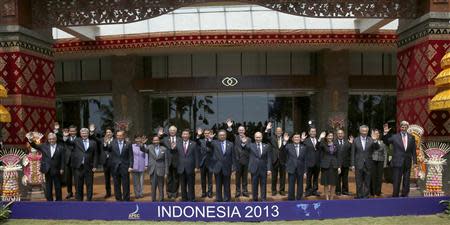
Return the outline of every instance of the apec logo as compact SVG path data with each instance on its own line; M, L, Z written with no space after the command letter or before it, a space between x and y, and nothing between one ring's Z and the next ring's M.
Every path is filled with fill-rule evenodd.
M233 87L237 85L238 84L238 80L234 77L224 77L221 82L222 82L223 85L227 87Z
M130 213L129 212L128 219L131 220L136 220L140 219L139 208L138 204L136 204L136 208L135 211L134 211Z

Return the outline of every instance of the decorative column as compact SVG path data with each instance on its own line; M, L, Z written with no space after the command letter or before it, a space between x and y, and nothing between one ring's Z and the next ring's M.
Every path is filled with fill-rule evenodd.
M52 56L51 40L51 29L37 31L31 29L30 6L26 4L19 4L19 0L14 1L7 1L1 10L0 19L0 84L4 85L8 93L8 97L4 99L0 99L0 104L4 105L11 114L11 122L5 124L2 130L3 142L7 145L22 146L23 148L26 141L25 134L31 131L37 131L45 133L50 131L55 117L55 97L54 64Z

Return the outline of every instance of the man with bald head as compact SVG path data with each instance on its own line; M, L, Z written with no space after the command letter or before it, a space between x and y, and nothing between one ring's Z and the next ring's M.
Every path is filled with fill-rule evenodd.
M256 132L254 135L255 143L249 143L246 138L243 139L241 144L249 153L249 171L252 177L252 193L253 201L258 201L258 186L260 186L261 193L260 198L261 201L266 201L266 192L267 176L271 175L272 163L271 159L272 155L271 146L262 142L263 138L263 134L260 132Z
M53 201L53 195L52 193L54 185L56 201L62 201L61 178L62 173L63 175L65 162L64 163L65 150L63 145L57 143L57 136L53 133L49 133L47 136L47 142L39 145L35 143L33 139L28 140L30 144L33 148L38 150L42 155L40 171L45 175L45 196L48 201Z
M177 171L178 158L178 154L173 154L168 150L169 171L168 171L166 191L169 199L176 198L178 197L179 181L179 175ZM164 130L161 126L158 130L158 135L160 138L161 142L160 144L168 149L172 149L172 144L181 145L182 140L177 134L177 127L173 126L169 126L168 134L164 134Z

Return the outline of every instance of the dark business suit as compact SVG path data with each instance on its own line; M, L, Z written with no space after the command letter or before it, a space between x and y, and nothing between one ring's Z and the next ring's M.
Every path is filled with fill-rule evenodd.
M102 142L100 152L100 161L99 163L103 166L104 180L106 195L109 196L111 195L111 172L110 157L110 153L104 149L107 147L108 143L105 143L102 139ZM111 141L114 140L113 138Z
M253 201L258 201L258 185L260 186L261 192L261 201L266 201L266 196L267 172L271 171L272 163L271 156L272 158L271 146L267 144L261 143L245 143L245 148L249 153L249 171L252 176L252 191ZM259 148L257 145L261 145ZM262 148L262 154L260 148Z
M216 186L216 201L220 202L224 201L227 202L231 200L231 192L230 188L231 176L233 169L233 163L235 163L234 152L234 147L233 143L229 141L225 141L225 149L223 146L223 142L218 140L207 140L206 144L209 148L206 150L211 151L211 171L214 173Z
M279 189L280 193L284 192L285 190L286 172L286 156L285 152L279 150L283 147L283 138L282 136L270 135L272 134L266 132L265 135L266 135L266 139L271 146L272 150L272 169L271 190L274 195L277 191L277 187L278 177L279 175Z
M401 132L394 135L388 139L388 142L393 145L393 154L392 159L390 165L392 168L393 190L393 197L399 197L400 191L400 183L402 183L402 187L401 194L402 197L407 197L409 193L410 188L410 184L411 162L417 165L416 146L415 137L405 132L407 143L406 150L403 143L402 134Z
M169 165L169 170L167 180L167 184L166 191L169 198L174 198L178 197L179 181L179 175L177 172L177 166L178 158L177 160L178 155L176 154L172 154L170 150L168 153ZM167 135L168 136L160 137L161 141L160 144L168 149L171 149L171 137ZM179 136L175 136L175 141L177 145L181 142L181 138Z
M74 170L71 165L71 155L74 148L74 146L69 144L65 143L62 136L57 135L58 137L58 141L62 143L64 145L65 151L65 155L64 159L65 163L64 175L66 183L67 193L69 195L73 195L73 186L75 186L75 191L77 186L76 183L76 178L73 176L75 175ZM68 138L72 140L74 140L78 137L74 136L69 136Z
M201 181L202 195L206 196L207 195L212 195L212 173L213 175L211 168L211 152L213 152L207 148L209 148L206 144L206 139L203 139L197 138L197 144L199 148L200 152L199 153L199 164L201 176Z
M65 142L70 146L72 146L71 161L71 166L74 170L74 173L76 181L76 199L79 201L83 201L84 192L83 191L84 184L86 184L87 192L87 200L90 201L92 200L93 192L93 173L92 169L97 167L98 159L97 143L94 140L86 139L88 145L86 150L83 138L76 138L72 141L69 137Z
M365 146L363 149L362 138L363 137L359 136L354 139L352 146L351 161L351 165L355 167L355 175L357 195L356 198L368 198L370 190L370 180L371 182L370 172L373 166L372 157L373 151L380 146L369 137L365 137Z
M195 168L198 168L198 150L196 142L189 140L185 141L183 140L176 145L174 149L171 149L171 153L177 157L177 172L179 176L182 199L182 201L195 201Z
M242 142L240 136L232 133L227 130L227 137L229 141L233 143L234 147L233 152L234 150L235 171L236 196L240 196L241 194L248 195L248 171L249 157L249 153L242 146ZM251 143L251 138L247 137L247 141Z
M51 153L51 146L49 142L39 145L35 144L34 142L30 142L30 145L37 150L42 153L40 172L45 175L45 196L48 201L53 201L53 193L52 195L53 188L53 184L55 188L55 195L56 201L62 201L61 179L61 175L60 171L64 169L64 162L65 150L63 144L55 144L55 149L53 155Z
M347 194L349 193L348 182L348 177L349 169L351 162L351 143L350 143L346 140L335 140L335 144L338 150L338 157L341 163L341 172L338 176L338 178L336 188L336 193L340 193Z
M285 145L280 149L287 157L286 168L288 175L288 200L301 200L303 193L303 177L307 169L306 154L306 148L304 144L299 143L299 144L290 143ZM295 185L297 185L297 191L295 191ZM298 147L298 152L296 151Z
M169 152L166 147L160 145L156 146L152 144L140 149L144 152L148 154L148 166L152 187L151 189L152 201L156 201L156 190L158 187L159 193L159 197L158 201L164 201L164 176L167 176L169 169L169 161L168 156ZM159 151L156 150L159 149Z
M307 179L306 183L305 194L306 196L313 195L317 194L318 188L318 182L320 170L320 152L319 147L320 143L316 137L315 141L316 139L316 144L314 145L310 136L302 143L305 145L306 149L307 173Z
M109 158L110 162L111 170L113 177L114 187L114 191L115 197L117 201L130 201L130 178L128 169L133 167L133 162L134 158L133 155L132 144L123 140L121 148L120 147L120 140L115 139L105 147L105 150L109 152L110 156Z

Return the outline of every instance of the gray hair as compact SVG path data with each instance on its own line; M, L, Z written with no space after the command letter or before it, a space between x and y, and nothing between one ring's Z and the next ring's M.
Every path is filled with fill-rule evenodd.
M409 122L408 122L404 120L400 122L400 126L405 126L403 125L409 126Z
M368 129L370 128L366 125L361 125L359 128L359 130L364 129Z
M87 128L81 128L80 130L80 134L81 132L85 132L89 133L89 129Z
M49 134L48 132L47 138L50 138L55 137L56 139L56 134L52 132L50 132Z
M174 130L176 132L177 131L177 127L173 125L169 127L169 131L172 130Z

